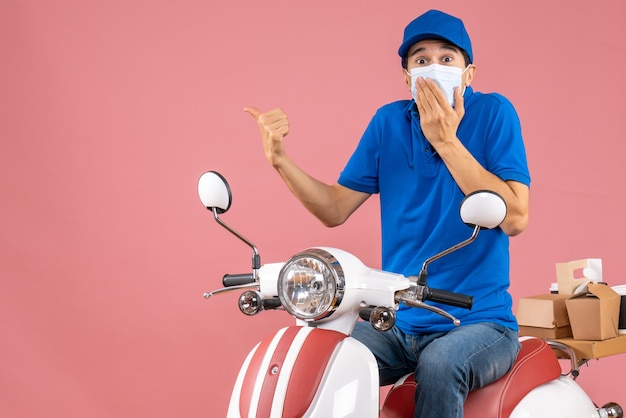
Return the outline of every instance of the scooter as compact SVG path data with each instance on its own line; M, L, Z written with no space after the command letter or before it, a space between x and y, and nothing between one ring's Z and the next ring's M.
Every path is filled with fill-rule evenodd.
M242 291L238 299L239 310L246 315L255 315L264 310L278 309L286 311L295 318L296 325L283 328L266 337L249 352L237 376L228 407L227 418L275 417L290 418L314 417L321 418L404 418L413 417L416 382L411 375L405 376L390 389L383 404L379 404L379 383L377 363L371 352L350 334L359 318L369 321L375 329L384 332L394 326L397 309L400 303L419 309L427 309L449 319L458 326L461 322L444 310L427 302L435 302L471 309L473 297L432 288L427 285L428 266L433 262L473 242L481 230L497 227L506 217L506 206L501 196L489 191L479 191L466 196L460 207L460 218L474 230L467 239L424 261L418 276L410 277L366 267L356 256L340 249L328 247L309 248L297 253L284 262L263 264L256 246L219 218L231 207L232 195L226 179L214 170L201 175L197 185L202 204L211 211L216 222L252 248L252 272L242 274L226 274L223 278L223 288L203 294L205 298L232 291ZM579 361L572 349L555 341L521 337L522 348L512 369L496 382L470 393L464 405L464 416L468 418L504 417L525 418L565 417L570 418L623 418L623 410L618 404L610 403L598 409L575 380L584 361ZM571 370L564 374L558 358L570 358Z

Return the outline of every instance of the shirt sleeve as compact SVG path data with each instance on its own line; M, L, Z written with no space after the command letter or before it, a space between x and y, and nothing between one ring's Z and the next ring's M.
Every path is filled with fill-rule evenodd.
M338 183L345 187L361 192L373 194L379 193L379 186L378 177L381 136L380 121L380 115L378 111L371 120L356 148L354 152L339 176Z
M503 96L496 94L490 95L499 101L499 106L490 108L490 114L487 119L485 155L486 155L486 169L505 181L512 180L530 186L530 176L519 117L512 104Z

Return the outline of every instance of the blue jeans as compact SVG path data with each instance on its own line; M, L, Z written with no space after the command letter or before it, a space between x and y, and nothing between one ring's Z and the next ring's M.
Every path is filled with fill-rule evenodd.
M358 321L351 337L363 342L374 354L378 363L381 386L395 383L402 376L413 372L418 383L415 397L416 407L415 417L424 418L463 418L463 405L469 391L485 386L506 374L513 365L520 347L517 331L492 323L483 323L463 325L450 331L419 335L406 335L396 327L386 332L376 331L369 323Z

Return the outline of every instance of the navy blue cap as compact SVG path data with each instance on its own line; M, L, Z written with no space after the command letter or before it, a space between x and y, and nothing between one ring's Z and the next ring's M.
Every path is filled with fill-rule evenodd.
M465 51L469 55L470 62L473 62L473 55L471 43L469 36L462 21L455 17L437 10L430 10L415 19L407 25L404 31L404 36L402 44L399 49L398 54L404 59L412 45L420 41L428 39L441 39L450 42Z

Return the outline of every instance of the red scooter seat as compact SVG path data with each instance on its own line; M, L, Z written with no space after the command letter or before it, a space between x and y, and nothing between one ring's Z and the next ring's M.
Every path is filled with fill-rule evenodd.
M561 367L551 348L544 340L536 338L521 339L521 349L511 370L498 380L489 385L469 393L464 406L464 418L500 418L509 417L516 406L532 389L547 382L558 378L561 374ZM412 374L406 376L390 390L386 398L380 414L380 418L412 418L415 412L414 393L417 385Z

